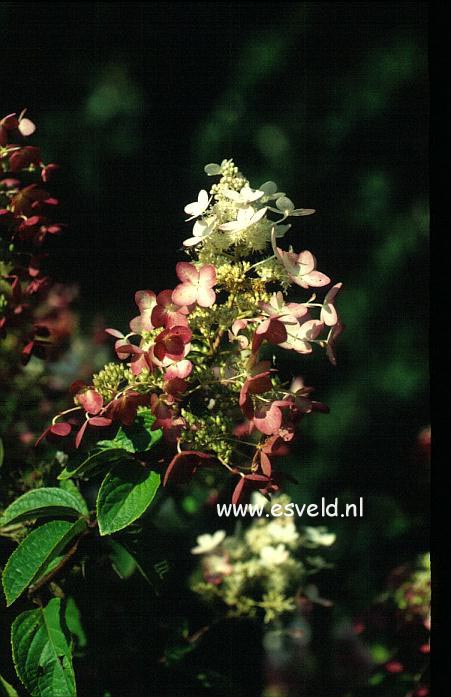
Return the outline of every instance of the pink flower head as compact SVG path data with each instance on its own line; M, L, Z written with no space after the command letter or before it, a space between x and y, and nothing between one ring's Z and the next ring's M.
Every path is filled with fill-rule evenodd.
M11 138L16 139L17 136L27 137L33 134L36 129L35 124L29 119L24 117L26 110L25 108L18 117L13 113L6 116L0 120L0 146L6 146L11 140Z
M151 409L152 413L155 417L155 422L153 423L152 430L162 429L164 432L172 427L174 419L174 411L173 406L168 404L165 400L163 396L154 393L151 397Z
M283 344L287 338L287 331L285 323L281 319L270 317L259 324L254 334L252 342L252 350L255 354L259 349L263 341L265 340L273 344Z
M330 330L327 342L326 353L332 365L336 366L337 361L336 360L335 347L336 341L345 329L345 324L344 326L339 320Z
M289 452L288 448L279 434L274 434L266 438L261 449L262 452L273 457L277 457L287 455Z
M41 160L41 156L40 149L34 146L24 146L10 155L9 160L9 164L11 172L16 172L25 168L32 164L39 165Z
M149 396L139 393L134 390L128 390L118 397L112 400L106 408L105 412L113 421L119 421L122 425L127 426L132 425L136 417L138 406L147 406L149 402Z
M252 347L253 352L256 353L264 339L273 344L283 344L287 339L287 331L298 324L297 318L305 316L308 312L307 308L302 304L290 303L285 305L282 292L274 293L269 303L260 302L259 305L268 317L261 322L256 330L253 338Z
M117 356L120 360L124 360L130 355L130 351L129 351L124 347L128 347L130 343L126 338L122 332L113 328L105 328L105 333L117 339L114 346Z
M243 413L248 419L252 419L254 415L254 407L251 395L262 394L271 390L272 386L269 370L252 375L246 379L240 392L239 404Z
M165 390L167 394L177 399L187 390L187 383L186 378L192 373L192 363L188 360L184 359L170 366L166 371L164 376Z
M297 253L291 251L287 252L277 247L276 253L289 275L292 281L303 288L316 287L321 287L330 283L330 278L324 274L316 270L317 261L313 254L307 250Z
M215 303L216 295L213 289L217 281L215 267L210 264L206 264L197 269L193 264L186 262L179 262L176 266L176 271L178 278L183 282L177 286L173 292L172 297L173 302L181 307L191 305L196 303L201 307L210 307Z
M386 671L393 674L400 673L404 671L404 666L398 661L391 661L387 663L386 663L385 667Z
M292 402L287 400L276 400L270 404L258 405L255 410L253 418L253 422L256 428L262 433L269 436L276 434L278 434L282 424L283 417L282 408L287 406L292 407Z
M71 429L71 425L66 422L57 422L46 429L39 437L36 441L35 446L39 445L39 443L46 437L49 441L54 439L51 437L56 437L55 440L60 438L65 437L70 433Z
M103 398L95 389L91 387L87 387L82 391L77 393L75 397L75 401L84 409L86 413L96 415L100 412L103 406Z
M268 303L261 301L258 303L260 307L268 317L277 318L286 318L285 323L289 324L290 316L293 324L293 317L297 319L303 317L308 313L308 309L304 303L285 303L283 295L280 291L273 294L269 302Z
M173 290L166 290L159 293L156 298L156 305L153 307L151 315L151 322L154 327L160 327L169 328L175 326L189 326L186 317L189 313L188 307L184 306L179 306L172 300Z
M271 481L270 478L264 475L256 474L249 474L241 477L233 492L232 497L232 503L235 504L248 502L252 491L259 490L266 490Z
M178 415L174 404L168 403L167 396L153 393L150 400L150 406L152 414L156 417L151 430L156 430L161 429L165 440L170 443L176 443L180 437L181 431L186 427L186 423L184 419Z
M59 165L52 163L50 163L44 167L43 168L41 172L41 178L44 183L46 183L50 181L53 177L54 173L59 169Z
M154 356L160 361L167 357L172 360L178 361L184 358L186 353L186 347L190 342L192 335L191 330L186 326L175 326L164 330L156 337L154 349Z
M197 451L183 451L176 454L169 464L163 482L165 487L170 479L172 483L181 484L188 482L200 466L204 466L212 463L215 459L211 455Z
M272 469L272 465L269 456L272 452L271 447L267 445L270 439L268 438L264 445L258 447L255 453L253 460L253 465L257 465L261 471L261 473L267 477L271 476ZM274 438L280 439L277 434Z
M79 448L80 445L85 432L88 426L98 427L102 427L102 428L110 426L112 423L112 419L106 417L100 416L93 416L92 418L86 419L81 427L78 432L75 439L75 447Z
M302 354L311 353L312 351L311 341L315 341L325 326L320 320L310 319L289 329L288 333L287 340L280 345L284 348L290 349Z
M249 340L244 334L240 334L240 331L247 328L248 320L244 319L240 319L234 321L231 328L228 333L229 339L231 341L237 341L238 344L241 350L247 349L249 346Z
M133 375L140 375L144 369L150 372L153 372L154 368L149 352L144 350L139 347L132 344L116 342L116 350L117 354L120 359L130 358L130 368Z
M321 310L320 318L323 323L328 326L331 327L335 326L338 322L338 315L334 303L337 295L341 289L343 284L341 283L337 283L329 290L325 297Z
M154 328L151 319L153 309L157 303L155 292L148 290L140 290L135 293L135 302L139 309L140 315L131 320L129 325L132 332L140 334L144 331L149 331Z

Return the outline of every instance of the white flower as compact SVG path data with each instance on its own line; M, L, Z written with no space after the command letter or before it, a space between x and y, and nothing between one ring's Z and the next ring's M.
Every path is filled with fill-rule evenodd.
M191 554L203 554L208 553L215 549L226 537L226 532L223 530L219 530L211 535L207 533L197 537L197 546L191 549Z
M209 576L213 576L222 575L227 576L231 574L233 570L232 566L226 557L216 554L212 554L206 557L205 557L203 561L205 574Z
M244 230L261 220L264 216L268 208L264 207L257 211L251 206L247 207L238 209L237 218L235 221L231 221L220 225L220 229L229 232L239 232Z
M336 534L327 532L327 527L319 526L321 527L306 527L305 531L307 538L306 543L307 541L308 546L329 546L333 544L336 539Z
M250 501L251 505L255 507L256 508L264 508L268 503L268 499L259 492L255 491L251 493Z
M292 200L283 195L276 199L276 206L279 211L283 212L285 216L301 216L312 215L316 211L313 209L306 209L300 208L296 210Z
M276 199L286 195L282 192L278 192L278 188L276 183L272 181L267 181L258 188L264 193L267 200Z
M280 523L276 521L272 521L268 524L267 529L273 541L281 543L289 544L297 541L299 535L295 525L292 521L285 523Z
M264 191L251 189L249 186L245 186L238 192L234 190L230 189L225 189L222 194L233 201L238 205L242 205L246 206L250 203L252 203L260 199L264 195Z
M185 206L184 210L190 217L186 220L191 220L203 214L203 213L208 207L211 201L206 190L201 190L199 193L197 202L190 203Z
M263 547L260 552L260 560L262 565L270 568L279 565L283 563L288 560L289 555L288 551L283 544L280 544L275 547L270 545Z
M215 228L216 219L213 215L213 217L196 221L193 227L193 237L189 238L183 242L184 246L193 246L201 242L211 235Z

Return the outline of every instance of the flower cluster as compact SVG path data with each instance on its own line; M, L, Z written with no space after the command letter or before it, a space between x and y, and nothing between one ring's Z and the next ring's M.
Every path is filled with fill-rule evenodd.
M397 586L393 592L394 600L405 623L419 621L426 629L430 629L431 595L430 560L429 554L425 554L419 558L416 568L407 579L403 581Z
M386 591L379 596L374 604L370 607L365 620L361 619L356 623L356 631L367 641L374 663L369 685L377 690L382 688L387 695L398 686L400 694L410 697L426 697L430 696L429 675L429 657L430 649L429 636L431 624L431 591L430 558L427 553L420 556L412 563L405 564L394 569L389 577Z
M63 225L54 219L59 202L47 190L47 185L57 168L55 164L44 164L39 147L26 144L26 139L35 132L35 124L22 113L18 116L11 114L0 120L0 333L2 339L8 337L8 348L21 354L22 363L26 364L32 354L42 357L46 357L65 342L72 332L74 320L69 308L73 291L52 284L51 280L41 269L44 258L43 245L46 239L60 233Z
M294 438L296 425L303 416L314 411L328 411L326 406L312 398L313 388L305 386L300 379L284 384L274 366L273 353L276 347L306 356L316 347L324 348L331 361L335 364L334 342L343 329L334 303L342 284L332 285L321 302L317 300L316 289L331 284L330 278L318 270L316 259L310 251L283 250L280 241L291 226L286 220L314 213L312 209L296 208L290 199L271 181L254 190L231 160L224 160L221 165L206 165L206 174L220 177L208 192L202 189L196 201L184 207L193 231L184 243L189 260L176 264L177 283L174 288L161 291L141 290L134 295L139 314L131 320L127 334L115 329L106 330L115 340L115 350L120 364L109 364L86 384L76 383L73 387L74 407L56 416L47 434L68 437L79 447L86 430L133 424L140 407L149 407L154 418L153 429L161 429L170 453L163 483L185 483L196 471L205 468L224 468L236 478L232 501L246 500L255 489L268 496L279 489L283 475L272 467L274 458L287 452L287 445ZM311 296L301 302L291 302L287 296L291 286L310 290Z
M198 537L196 546L191 550L192 554L201 556L200 565L191 582L191 588L208 600L217 600L225 604L229 616L255 616L263 612L264 622L270 622L303 606L304 601L330 604L319 597L317 588L308 582L310 575L330 566L321 556L312 555L311 550L324 546L330 546L335 540L335 535L322 528L305 528L302 532L298 531L292 519L283 517L271 518L264 517L255 520L244 533L227 536L224 530L219 530L212 535L205 534ZM288 502L287 496L279 496L278 501ZM302 561L297 557L304 552Z

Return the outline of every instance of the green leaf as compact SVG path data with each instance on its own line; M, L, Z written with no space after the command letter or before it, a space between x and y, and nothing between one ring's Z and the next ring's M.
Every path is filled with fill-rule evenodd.
M111 548L110 557L112 565L118 576L122 579L127 579L134 573L137 567L137 564L134 558L123 545L119 543L115 540L111 538L110 542Z
M75 476L85 475L95 469L102 467L106 464L113 464L126 456L122 448L114 447L111 448L91 451L87 458L81 453L70 462L67 465L58 476L58 480L67 480Z
M32 531L20 544L11 555L4 569L2 579L7 605L11 605L24 591L30 585L41 576L53 559L58 556L68 543L82 532L86 527L86 522L80 519L74 523L65 521L51 521Z
M129 531L118 535L120 544L132 558L135 564L137 570L151 587L156 595L160 595L167 576L173 570L171 562L166 557L167 551L155 526L151 524L146 526L137 536L129 534ZM117 542L117 538L113 541Z
M18 693L17 692L10 683L8 683L0 674L0 697L19 697Z
M60 488L72 494L79 501L80 509L83 510L85 515L88 515L89 511L87 505L87 504L78 487L74 482L69 479L67 480L62 480L60 483Z
M46 607L27 611L18 616L12 625L11 638L14 662L17 674L24 685L33 697L76 697L76 688L71 653L71 638L65 620L60 598L52 598Z
M77 606L73 597L69 596L66 601L65 616L66 622L70 632L76 638L76 646L79 648L84 648L87 644L86 634L82 625L80 612L78 606Z
M87 514L88 512L84 501L70 492L61 489L57 487L45 487L29 491L22 495L6 508L0 520L0 527L25 520L35 519L42 517L48 517L56 515L76 517Z
M144 452L149 450L162 438L162 429L152 430L152 426L155 421L155 418L149 408L143 408L137 415L133 424L128 427L120 427L114 439L109 441L99 441L98 446L104 448L110 448L114 449L119 448L129 453Z
M126 527L142 515L151 503L160 485L160 476L154 471L147 469L135 462L124 462L115 467L111 472L107 474L101 485L97 499L97 514L100 532L102 536L111 534Z

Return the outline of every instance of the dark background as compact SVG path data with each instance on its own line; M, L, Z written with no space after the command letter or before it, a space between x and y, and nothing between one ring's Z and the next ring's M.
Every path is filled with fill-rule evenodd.
M40 127L36 137L48 160L62 164L58 188L69 229L54 246L51 262L54 277L81 285L80 312L86 329L97 313L122 330L135 313L133 295L136 289L173 287L182 240L189 234L182 209L207 184L203 164L233 157L254 186L273 178L298 206L316 208L316 215L296 222L286 242L315 252L321 270L345 285L339 304L347 328L339 347L337 369L322 357L293 359L286 367L317 387L317 397L331 405L331 415L305 419L298 451L288 464L301 483L289 491L297 501L315 501L320 496L365 497L365 519L328 521L337 534L336 569L324 593L338 602L345 617L364 610L393 567L428 549L428 468L415 443L420 430L428 424L428 150L427 4L412 2L282 2L24 3L0 2L0 34L5 57L1 88L3 114L27 108Z

